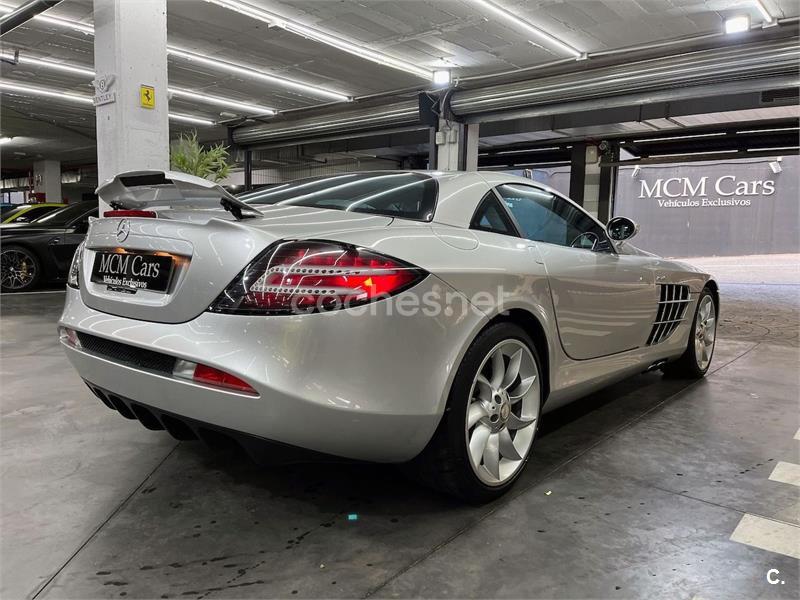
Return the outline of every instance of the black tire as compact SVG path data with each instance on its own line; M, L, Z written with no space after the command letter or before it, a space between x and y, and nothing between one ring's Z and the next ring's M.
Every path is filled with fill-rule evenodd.
M511 488L524 469L531 452L523 458L523 463L509 480L497 486L487 485L478 478L470 462L467 452L466 414L473 379L487 353L499 343L507 339L515 339L524 343L532 353L539 375L534 385L538 385L543 402L541 362L531 338L518 325L504 322L493 325L482 332L474 341L464 356L454 379L443 416L433 437L422 453L405 466L405 471L415 479L428 486L471 503L482 504L500 497ZM533 426L538 428L540 417ZM535 443L535 432L531 450Z
M27 248L17 245L4 246L0 252L0 268L3 270L0 273L0 288L4 292L22 292L29 291L36 288L40 283L42 276L41 263L35 253ZM7 266L5 258L10 256L12 253L23 256L25 261L33 271L33 276L26 282L17 284L10 281L7 276L6 270Z
M715 314L718 315L718 306L714 295L707 286L701 293L697 301L688 341L687 346L681 357L674 361L669 363L662 368L663 373L669 377L679 379L699 379L704 377L710 367L711 362L713 358L713 347L711 356L705 368L700 367L696 351L695 340L695 335L697 320L699 316L699 309L704 297L710 296L714 304ZM718 316L715 325L715 336L716 334L716 325L718 322Z

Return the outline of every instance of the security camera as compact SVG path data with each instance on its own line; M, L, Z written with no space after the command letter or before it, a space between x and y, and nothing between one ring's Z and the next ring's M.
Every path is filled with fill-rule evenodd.
M773 173L777 174L781 172L782 172L782 166L780 162L776 161L771 161L769 165Z

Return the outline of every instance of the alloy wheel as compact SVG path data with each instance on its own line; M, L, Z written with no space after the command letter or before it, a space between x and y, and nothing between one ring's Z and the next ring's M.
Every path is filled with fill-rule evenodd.
M513 477L523 465L530 450L537 427L541 403L538 367L530 350L521 340L507 339L496 345L484 358L472 384L466 422L467 453L473 470L483 483L493 486L501 485Z
M709 366L713 353L715 343L716 329L716 315L714 301L710 295L706 295L701 299L695 326L695 355L697 364L701 371L705 371Z
M37 267L34 258L26 252L16 249L3 250L0 254L0 284L4 290L20 290L29 287L36 277L37 273Z

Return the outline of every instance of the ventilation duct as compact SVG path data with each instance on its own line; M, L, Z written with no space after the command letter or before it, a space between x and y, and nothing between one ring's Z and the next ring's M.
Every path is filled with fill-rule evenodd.
M474 122L524 116L526 111L540 115L554 114L569 108L565 104L580 102L584 110L607 107L611 98L617 97L628 106L653 101L653 97L662 97L668 100L713 95L717 93L712 86L720 85L720 92L734 92L739 81L742 89L762 85L771 89L797 87L800 50L797 37L703 50L658 58L505 84L453 91L449 107L456 116ZM418 101L414 100L354 109L239 128L232 132L234 143L242 146L302 141L306 143L336 136L344 137L393 128L419 126Z

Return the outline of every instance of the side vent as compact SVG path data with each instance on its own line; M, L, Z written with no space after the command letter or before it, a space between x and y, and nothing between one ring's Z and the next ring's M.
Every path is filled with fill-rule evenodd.
M657 315L646 345L654 345L664 341L671 336L677 327L684 319L689 300L689 289L687 285L664 284L660 286L660 296Z

